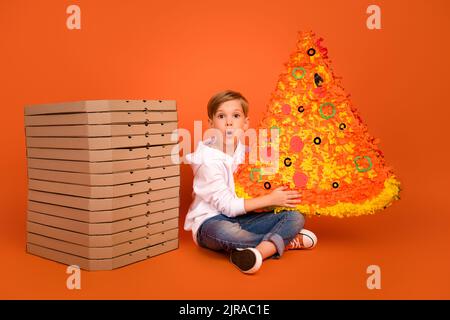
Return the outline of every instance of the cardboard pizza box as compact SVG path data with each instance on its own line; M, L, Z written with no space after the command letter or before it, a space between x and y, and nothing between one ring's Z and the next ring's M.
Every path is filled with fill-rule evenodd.
M180 186L180 176L175 176L158 179L154 179L126 184L107 186L90 186L66 183L28 179L28 188L32 190L42 191L46 192L64 194L89 198L109 198L123 196L131 194L139 193L173 187Z
M179 197L179 187L174 187L172 188L162 189L143 193L131 194L127 196L111 198L96 199L49 193L32 190L28 190L28 199L34 201L64 206L92 211L112 210L132 206L139 204L160 200L168 198Z
M178 218L178 208L174 208L172 209L158 212L151 214L147 214L126 219L107 223L90 223L64 218L54 216L30 211L27 212L27 221L75 232L90 235L109 235L120 232L143 226L161 222L163 226L167 220ZM178 222L176 222L176 223L178 227Z
M147 202L140 204L119 209L102 211L91 211L67 207L63 206L38 202L29 200L28 203L27 209L34 212L51 215L58 217L66 218L78 221L93 223L109 223L144 215L152 215L159 212L165 214L172 209L176 209L177 214L178 212L180 201L179 197L174 197L151 202Z
M82 269L90 271L111 270L118 268L140 261L145 260L158 255L177 249L179 244L178 239L174 239L133 252L111 259L88 259L47 248L29 243L27 243L27 252L41 257L68 265L77 265Z
M174 144L170 145L166 145L156 146L118 149L98 150L82 150L60 149L36 148L27 148L27 158L53 159L62 160L85 161L93 162L106 161L111 161L132 159L157 157L164 156L169 156L173 153L178 154L178 144Z
M118 136L139 135L152 134L171 133L178 128L178 122L174 121L175 122L166 122L143 124L121 124L99 125L81 125L59 126L40 126L26 127L25 132L27 137L101 137Z
M178 121L178 115L176 111L137 111L119 112L101 112L79 113L50 114L46 115L25 115L25 126L31 126L74 125L86 125L109 124L131 124L135 123L146 124L154 123Z
M28 148L45 148L68 149L79 149L98 150L137 147L163 145L173 144L178 142L178 134L162 133L160 134L134 135L125 136L103 137L26 137L26 144Z
M156 234L122 243L117 245L106 247L89 247L67 242L36 234L31 233L27 233L27 242L48 248L90 259L108 259L139 250L153 245L178 238L178 228L161 233Z
M91 174L67 172L36 169L28 168L28 178L31 179L77 184L91 186L107 186L144 181L168 177L177 176L180 174L180 165L171 165L171 166L147 169L136 170L107 174Z
M75 172L93 174L100 174L120 172L154 168L167 166L180 163L179 154L173 154L175 155L147 158L125 160L98 162L77 161L63 160L41 159L28 158L27 160L28 168L35 169L53 170L60 171Z
M90 100L52 103L40 104L25 106L24 111L24 115L35 115L50 114L69 113L92 112L103 112L126 111L173 111L177 110L176 100L159 100L149 99L133 100L127 99L129 100Z
M27 232L37 234L56 239L88 247L105 247L117 245L126 242L164 232L178 228L179 222L178 217L149 224L112 234L93 235L89 235L42 224L29 221L27 223Z

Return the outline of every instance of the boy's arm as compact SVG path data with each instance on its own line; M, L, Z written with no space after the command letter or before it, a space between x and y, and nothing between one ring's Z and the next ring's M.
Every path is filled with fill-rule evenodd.
M286 186L282 186L275 189L270 193L262 196L250 199L245 199L244 204L245 211L247 212L266 207L273 206L279 206L295 208L301 201L299 198L301 193L293 190L286 190Z
M227 216L232 217L238 216L254 210L270 206L275 206L294 207L300 202L299 198L300 194L296 191L285 190L286 186L278 187L269 194L251 199L238 198L235 193L228 187L221 164L213 163L204 163L198 169L195 175L193 188L196 195L213 206L219 211Z
M247 212L259 209L273 205L272 204L270 194L268 194L262 196L250 199L245 199L244 202L244 207L246 212Z
M226 216L233 217L247 213L244 206L244 199L237 197L235 193L229 188L225 179L226 175L222 166L220 163L209 162L211 163L202 163L195 174L194 179L193 187L195 194L211 205Z

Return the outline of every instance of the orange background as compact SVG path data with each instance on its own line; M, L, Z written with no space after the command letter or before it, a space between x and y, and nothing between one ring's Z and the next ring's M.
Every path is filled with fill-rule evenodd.
M447 163L448 132L449 56L450 4L447 0L347 1L235 1L153 1L135 0L55 1L0 0L1 73L0 91L2 107L1 143L3 147L0 162L2 170L0 225L0 298L107 299L204 299L407 298L450 298L449 226L450 218L447 201L450 179ZM250 117L253 125L257 124L288 56L295 49L297 30L312 30L324 38L336 75L343 77L343 84L372 134L381 139L381 148L403 184L402 199L378 215L343 220L322 217L309 219L306 226L318 235L319 243L313 251L287 252L281 260L268 260L255 276L245 276L235 269L224 255L195 247L190 234L182 229L192 192L192 172L190 166L182 165L180 249L161 256L110 272L81 272L81 290L66 289L66 266L25 253L27 184L23 108L27 104L95 99L176 99L179 112L179 127L193 130L193 120L206 120L206 102L214 92L228 88L241 91L250 101ZM366 29L366 8L373 3L380 5L382 14L382 30ZM81 6L81 30L67 30L65 9L72 3ZM373 264L381 266L382 290L368 290L366 268Z

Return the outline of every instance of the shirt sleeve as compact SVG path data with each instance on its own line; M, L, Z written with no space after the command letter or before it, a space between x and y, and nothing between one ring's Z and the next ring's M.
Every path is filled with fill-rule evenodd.
M244 198L240 198L229 188L225 179L225 174L224 169L220 163L203 163L198 169L194 178L193 189L195 194L211 205L219 211L229 217L235 217L246 213L244 203Z

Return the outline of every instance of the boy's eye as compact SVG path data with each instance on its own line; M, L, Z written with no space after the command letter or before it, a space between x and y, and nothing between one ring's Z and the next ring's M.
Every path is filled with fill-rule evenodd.
M235 118L239 118L240 116L240 114L235 114L234 116Z
M223 114L219 114L218 117L219 118L221 119L225 116Z

